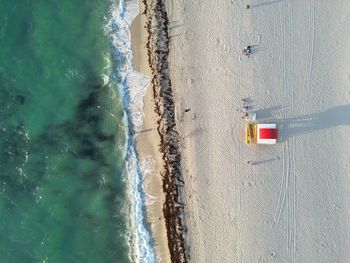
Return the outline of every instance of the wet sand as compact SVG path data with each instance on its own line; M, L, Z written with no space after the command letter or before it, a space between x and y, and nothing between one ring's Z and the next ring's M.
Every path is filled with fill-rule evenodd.
M165 200L164 194L162 190L162 183L161 172L163 169L163 161L159 150L160 138L157 129L157 117L154 111L154 103L152 87L148 86L147 93L144 99L144 116L143 131L137 135L137 147L141 160L142 164L150 168L144 179L144 186L147 197L147 219L151 227L152 235L155 243L155 247L158 261L163 263L170 262L170 258L166 233L165 223L163 213L163 204ZM132 24L131 30L131 34L133 49L133 65L136 70L150 77L151 77L151 71L149 66L146 45L148 33L145 29L145 15L140 14L144 9L143 3L140 3L140 13L135 19Z

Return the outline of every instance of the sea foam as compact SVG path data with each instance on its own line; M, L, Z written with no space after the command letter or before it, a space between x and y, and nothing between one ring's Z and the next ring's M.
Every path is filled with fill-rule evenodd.
M145 209L145 195L142 184L143 174L146 174L149 167L141 165L139 157L136 151L135 138L135 134L142 129L143 117L143 100L150 82L150 79L145 75L135 71L132 65L132 59L133 59L131 42L130 27L133 20L139 13L139 7L138 0L124 1L126 0L120 0L119 5L111 10L106 29L107 32L110 37L113 50L113 61L115 66L110 78L117 82L124 112L124 123L126 135L125 156L125 161L126 165L125 176L127 180L128 190L128 195L130 203L129 211L130 217L130 232L129 236L130 258L133 261L143 263L152 263L156 261L154 246L146 220Z

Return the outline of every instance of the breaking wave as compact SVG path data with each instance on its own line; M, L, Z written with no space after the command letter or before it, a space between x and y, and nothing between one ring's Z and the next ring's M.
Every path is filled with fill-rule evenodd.
M130 29L131 24L134 19L139 13L139 5L137 0L127 1L121 0L118 4L111 9L105 31L110 36L113 53L113 57L114 69L109 78L117 83L124 112L124 118L123 118L126 136L125 155L125 160L126 164L125 175L128 187L128 196L130 204L129 208L130 220L130 232L128 237L130 249L130 260L143 263L151 263L156 262L156 259L153 242L146 219L145 208L145 196L142 183L143 175L147 173L148 167L142 166L136 150L135 134L142 129L143 117L143 100L150 82L150 79L145 75L135 71L132 64L133 59L131 42Z

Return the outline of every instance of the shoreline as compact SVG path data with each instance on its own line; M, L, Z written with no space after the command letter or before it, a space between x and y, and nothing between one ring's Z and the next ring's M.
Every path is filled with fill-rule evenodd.
M154 249L156 253L157 261L164 263L171 262L169 252L165 221L163 213L163 205L165 201L165 196L162 190L162 179L161 174L164 163L159 149L160 143L160 138L157 129L157 117L154 110L155 106L151 84L147 88L147 92L143 100L144 104L143 109L144 116L142 133L137 136L137 149L143 169L145 166L149 169L144 176L143 186L146 198L146 206L147 222L150 228L152 238L155 243ZM148 56L146 46L148 35L146 28L146 17L143 11L145 8L143 1L139 1L139 6L140 12L133 21L130 29L131 33L133 56L133 66L135 70L144 74L151 79L152 75L151 69L148 62Z
M169 262L184 263L189 262L185 244L184 208L182 198L182 191L183 183L181 169L181 161L178 134L176 130L175 109L175 103L169 75L169 48L168 21L166 9L166 5L160 0L152 2L140 1L140 15L133 21L132 30L135 69L151 77L151 83L144 100L144 111L145 115L143 128L145 132L138 137L138 148L142 161L149 156L154 157L155 163L150 176L146 176L144 183L145 191L148 198L146 207L148 220L150 224L153 238L156 243L155 247L157 258L160 262Z

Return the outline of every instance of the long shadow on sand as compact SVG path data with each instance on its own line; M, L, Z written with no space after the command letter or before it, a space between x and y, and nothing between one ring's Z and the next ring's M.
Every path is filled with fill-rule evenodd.
M334 107L322 112L312 114L308 114L298 117L286 119L280 119L276 121L277 124L280 130L280 141L284 141L291 137L313 132L325 129L339 126L350 125L350 105L344 105L340 106Z
M278 3L283 2L283 0L275 0L273 1L265 2L256 4L252 4L251 7L252 8L256 8L269 5L273 4L277 4Z
M278 106L273 106L268 108L264 108L255 110L254 111L257 115L258 119L259 119L264 121L275 120L277 116L278 119L278 113L284 108L280 105L276 105Z

